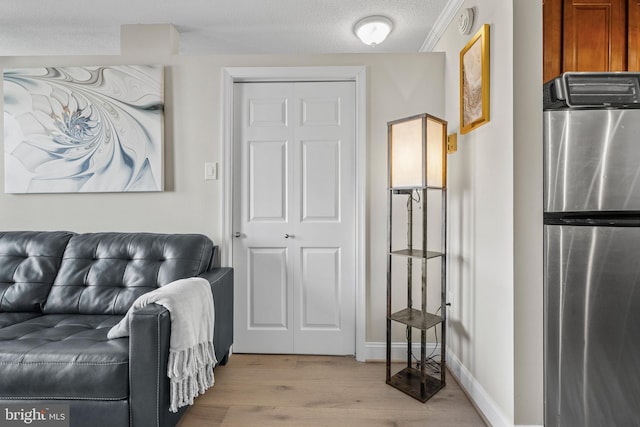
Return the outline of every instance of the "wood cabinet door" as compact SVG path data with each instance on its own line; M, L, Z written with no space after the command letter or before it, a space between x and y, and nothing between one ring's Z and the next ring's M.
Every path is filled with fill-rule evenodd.
M543 0L543 81L546 82L556 77L561 74L563 70L562 65L563 60L562 51L562 28L563 30L562 18L563 0Z
M563 71L623 71L627 69L627 33L626 4L628 0L564 0L563 51Z
M640 71L640 0L628 0L628 71Z

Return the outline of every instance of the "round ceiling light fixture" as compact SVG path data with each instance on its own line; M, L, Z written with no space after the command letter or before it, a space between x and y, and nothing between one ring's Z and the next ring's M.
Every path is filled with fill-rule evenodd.
M354 32L363 43L372 46L376 46L384 41L393 29L393 24L391 20L384 16L369 16L357 22L354 27Z

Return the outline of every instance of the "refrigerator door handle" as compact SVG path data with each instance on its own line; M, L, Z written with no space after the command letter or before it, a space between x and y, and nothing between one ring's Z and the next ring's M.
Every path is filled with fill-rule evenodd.
M543 220L545 225L552 225L591 226L628 227L640 227L640 212L636 211L600 211L596 212L544 212Z

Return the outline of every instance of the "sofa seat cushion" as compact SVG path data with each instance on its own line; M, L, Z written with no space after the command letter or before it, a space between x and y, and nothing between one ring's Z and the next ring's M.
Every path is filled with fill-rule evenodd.
M128 378L129 357L128 353L129 343L128 338L109 340L107 336L108 330L124 316L117 315L44 315L0 329L0 399L89 399L112 400L126 399L129 393Z

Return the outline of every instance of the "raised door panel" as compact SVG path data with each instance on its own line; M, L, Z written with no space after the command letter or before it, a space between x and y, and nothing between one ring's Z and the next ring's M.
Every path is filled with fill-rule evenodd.
M301 113L301 126L340 126L341 110L341 99L335 97L319 98L309 98L301 100L302 109Z
M628 8L627 12L628 16L628 62L627 66L629 71L640 71L640 0L628 0Z
M302 222L315 221L340 221L340 141L334 140L328 141L302 141L302 217Z
M249 179L248 204L249 222L286 222L287 218L288 195L287 174L287 141L248 141L249 151L248 167Z
M340 330L341 297L340 254L340 248L302 248L302 269L300 314L301 318L301 330Z
M543 82L549 81L562 73L562 14L563 4L562 0L543 0Z
M564 4L563 49L563 71L624 71L627 67L627 37L626 14L626 0L567 0Z
M288 102L286 98L267 98L265 99L250 99L249 102L249 114L248 114L249 126L251 128L266 126L273 127L287 127L288 116L287 111Z
M288 323L287 248L249 248L249 295L247 311L249 317L247 327L251 330L261 329L266 330L287 330Z

